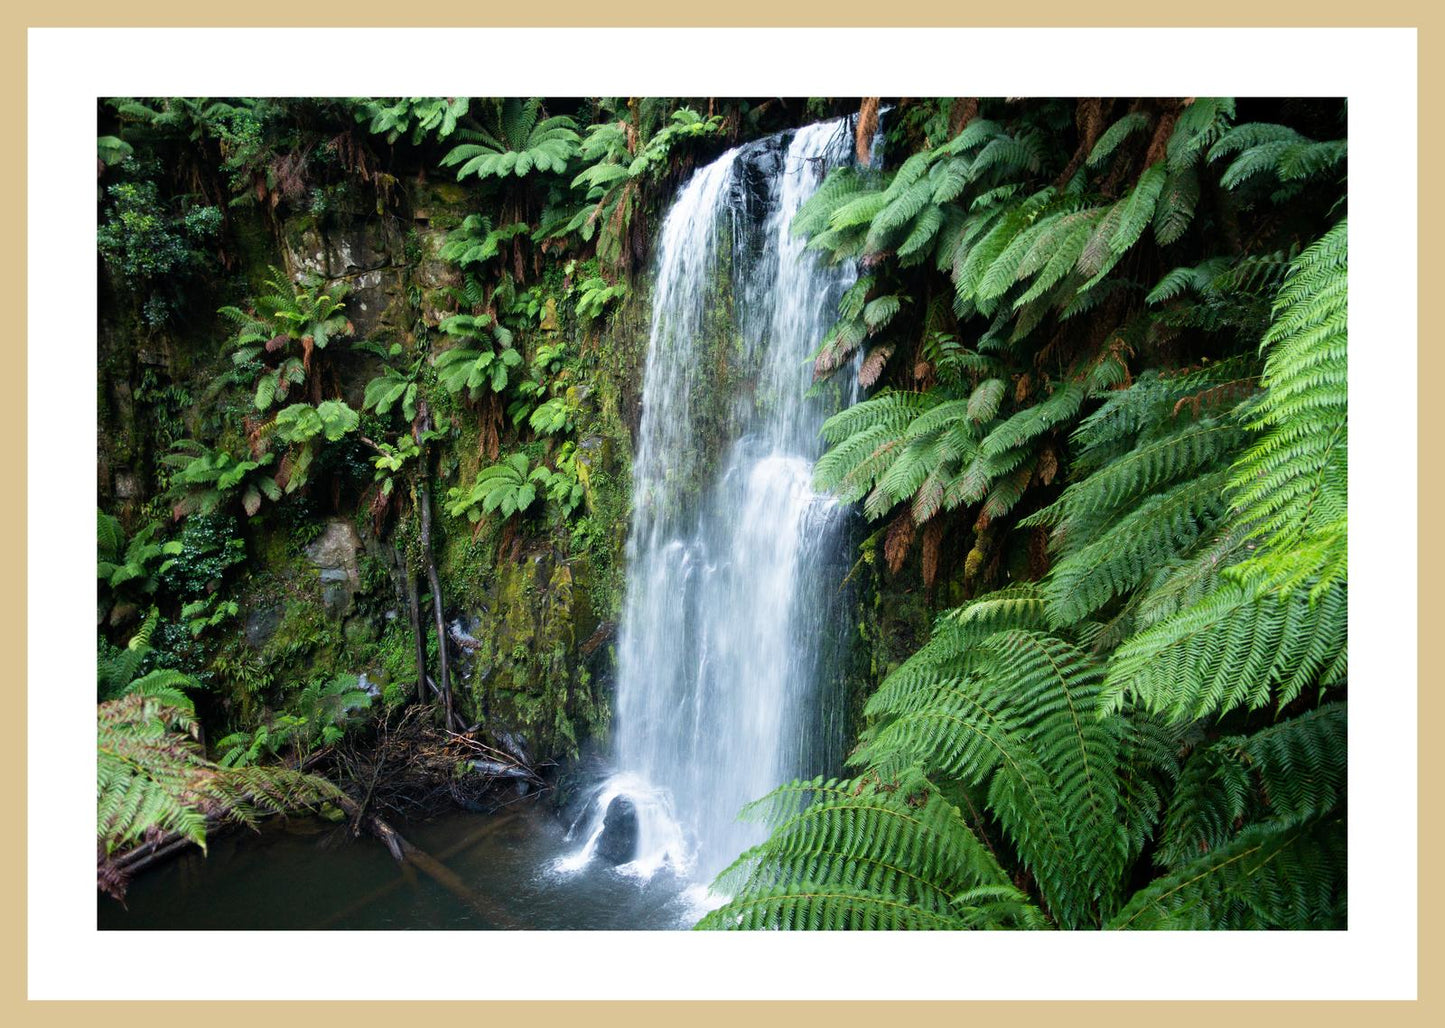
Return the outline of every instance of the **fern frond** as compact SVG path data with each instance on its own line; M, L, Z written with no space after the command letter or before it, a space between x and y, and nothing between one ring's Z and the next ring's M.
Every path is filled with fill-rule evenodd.
M1223 845L1237 833L1241 825L1264 820L1294 824L1327 815L1341 805L1345 797L1347 714L1345 702L1324 706L1246 736L1229 736L1195 750L1183 766L1164 824L1156 859L1174 870Z
M1074 646L1040 633L1012 630L994 634L965 651L955 668L937 671L911 669L894 674L867 704L867 715L882 722L850 760L882 770L918 765L927 773L947 776L988 790L988 805L1036 876L1049 910L1067 927L1089 921L1097 902L1107 906L1126 851L1115 774L1117 743L1115 726L1098 718L1096 704L1102 670Z
M1074 416L1086 398L1087 390L1081 383L1070 380L1065 382L1043 401L1018 411L993 429L981 442L979 451L982 456L990 459L1002 456L1005 452L1021 447Z
M1218 471L1192 478L1145 499L1117 520L1106 520L1100 532L1066 531L1062 537L1068 545L1060 547L1063 554L1051 571L1047 587L1052 623L1059 628L1080 620L1114 598L1123 596L1145 581L1153 569L1189 550L1204 533L1208 532L1228 508L1223 494L1228 472Z
M1281 708L1313 685L1322 690L1342 682L1347 622L1347 589L1342 585L1314 598L1307 589L1258 591L1228 582L1195 606L1132 637L1115 652L1109 664L1104 696L1105 706L1117 711L1127 696L1143 709L1180 721L1216 717L1240 706L1255 710L1272 703Z
M119 521L114 517L97 510L97 547L101 559L116 562L122 559L126 548L126 537Z
M1026 257L1019 270L1020 279L1034 272L1035 265L1042 263L1028 289L1013 302L1015 310L1042 297L1072 271L1098 226L1108 215L1110 208L1093 208L1064 216L1055 230L1042 237ZM1037 250L1046 237L1049 241L1045 250Z
M924 258L928 252L926 248L935 240L946 223L947 216L939 207L931 206L924 209L913 221L906 236L896 249L896 253L901 263L907 265Z
M1121 511L1124 506L1165 486L1213 467L1236 451L1244 436L1239 427L1229 421L1207 418L1186 425L1170 435L1146 442L1097 468L1077 482L1071 484L1045 514L1033 520L1032 524L1080 525L1105 519ZM1103 441L1076 433L1075 440L1098 447Z
M1180 240L1192 222L1200 195L1200 183L1196 170L1191 166L1178 171L1171 172L1162 189L1156 205L1153 223L1156 241L1163 247Z
M989 171L999 178L1006 172L1036 172L1041 165L1042 153L1042 141L1038 135L1025 135L1017 138L1002 134L995 136L985 144L974 159L970 167L970 174L974 180L982 180Z
M1314 529L1344 522L1347 510L1347 222L1343 220L1296 258L1275 302L1274 318L1262 345L1268 353L1263 380L1267 389L1250 426L1265 433L1237 463L1234 479L1236 509L1275 547L1289 547Z
M926 178L895 194L893 185L883 195L885 202L869 222L869 231L865 245L869 252L878 252L885 247L891 235L917 217L932 200L933 186ZM900 169L899 175L894 181L895 186L901 179L904 169ZM842 227L834 222L833 227ZM915 155L911 160L923 155Z
M1020 920L1042 921L953 806L914 771L887 782L875 778L790 783L745 811L747 817L765 816L775 827L770 839L746 853L717 879L716 890L738 890L729 902L703 920L699 928L893 927L898 928L1004 927Z
M1169 169L1176 171L1194 165L1229 129L1235 113L1235 103L1232 97L1197 97L1182 111L1176 121L1166 147Z
M1140 237L1153 218L1158 200L1167 180L1166 164L1160 160L1146 169L1129 193L1121 202L1123 206L1118 227L1109 242L1114 253L1121 254L1128 250Z
M956 289L955 310L977 303L985 274L998 266L989 284L990 290L997 288L1000 295L1012 280L1023 254L1022 244L1007 261L1000 263L1005 253L1018 236L1031 226L1054 198L1053 189L1045 189L986 217L979 224L980 230L988 228L976 241L964 239L953 257L953 276Z
M865 187L865 179L856 169L849 167L833 169L814 193L806 199L794 217L790 228L791 234L798 237L813 238L829 228L832 213Z
M1129 136L1148 127L1149 121L1148 115L1141 111L1135 111L1127 114L1116 121L1101 134L1087 158L1086 166L1095 167L1105 162Z
M965 920L947 913L936 913L909 903L873 893L836 886L806 883L757 891L732 900L705 916L696 927L702 929L759 930L955 930L969 927Z
M1246 533L1237 522L1230 521L1219 526L1189 553L1161 565L1141 592L1133 612L1136 630L1161 622L1196 604L1221 584L1225 572L1248 555Z
M1347 858L1344 819L1333 817L1298 825L1263 824L1244 830L1237 838L1139 891L1106 926L1111 929L1259 929L1314 930L1343 928Z

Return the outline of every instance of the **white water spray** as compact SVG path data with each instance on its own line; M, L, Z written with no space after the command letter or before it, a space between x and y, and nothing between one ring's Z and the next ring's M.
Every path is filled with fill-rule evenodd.
M824 770L839 759L842 733L836 698L821 695L823 625L840 586L841 509L810 485L828 402L809 396L812 354L835 316L837 300L853 278L851 270L823 265L789 230L794 216L829 168L847 159L852 144L848 123L835 120L736 148L696 173L674 201L661 231L634 482L626 599L619 637L615 767L572 832L580 848L557 865L564 870L584 867L597 853L608 808L619 796L630 802L637 832L633 858L620 869L646 878L662 867L704 883L764 834L761 827L736 821L739 808L790 778ZM725 374L729 405L717 404L718 374Z

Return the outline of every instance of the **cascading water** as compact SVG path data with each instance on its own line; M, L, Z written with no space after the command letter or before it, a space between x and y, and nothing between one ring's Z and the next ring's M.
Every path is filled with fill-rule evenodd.
M819 427L833 405L808 393L813 380L809 356L823 338L853 272L821 263L789 229L794 216L830 167L846 160L852 147L848 123L835 120L741 146L695 173L672 205L661 232L634 481L626 598L619 639L614 775L601 786L573 834L582 845L562 866L578 868L593 859L618 820L629 820L623 867L645 877L663 867L705 883L764 832L737 820L738 809L793 776L823 772L841 759L842 732L836 697L822 696L824 622L838 602L842 509L811 486Z

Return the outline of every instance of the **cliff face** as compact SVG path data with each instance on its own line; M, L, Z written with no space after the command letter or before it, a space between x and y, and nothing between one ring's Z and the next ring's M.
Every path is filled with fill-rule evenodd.
M320 455L308 485L249 516L236 504L178 519L165 493L172 471L163 458L183 439L244 455L259 421L246 388L229 383L236 328L215 312L224 305L248 306L264 289L270 268L333 293L344 284L349 337L331 341L315 389L362 412L367 384L384 371L388 347L431 359L457 344L439 326L464 306L465 275L441 252L451 234L486 203L478 190L417 175L392 183L385 202L351 194L308 212L246 204L228 211L219 262L187 280L183 301L158 325L147 319L147 292L102 260L99 377L98 502L132 533L153 520L184 548L168 572L170 605L189 614L164 611L158 637L166 652L211 688L199 701L215 728L251 728L280 711L307 682L352 674L388 705L417 694L413 598L427 640L429 673L436 678L438 651L416 515L416 482L398 483L400 498L381 503L372 450L350 439ZM542 441L494 394L471 402L438 388L428 393L433 413L448 429L430 447L433 555L441 587L454 690L461 719L512 740L535 762L566 758L588 739L604 743L610 714L615 634L623 595L633 452L650 315L647 273L635 271L628 294L597 317L580 316L580 284L589 272L568 258L506 248L497 253L515 284L509 302L521 326L515 344L529 363L547 346L561 352L551 388L570 411L567 431ZM912 566L887 574L871 539L849 558L853 622L835 624L839 652L826 663L849 699L845 722L856 725L864 697L926 636L932 603ZM514 452L552 463L565 444L584 495L570 515L540 503L523 515L469 520L447 512L449 490L467 490L479 470ZM738 391L753 387L731 366L737 340L725 258L705 341L706 362L695 414L718 441ZM118 602L102 610L101 632L122 644L145 616L145 603ZM363 412L358 436L396 439L397 425ZM718 458L704 440L700 478Z
M382 371L382 358L352 345L357 339L411 351L429 339L433 355L452 344L437 326L457 308L458 268L438 255L448 234L475 206L475 196L459 186L410 181L387 211L344 209L271 218L252 209L232 216L228 238L241 241L229 269L192 285L185 308L156 328L143 317L144 296L101 262L98 501L133 533L153 518L185 544L180 570L195 569L201 593L237 605L234 614L196 632L171 620L160 631L206 672L228 724L243 725L277 708L305 681L344 673L360 675L386 699L399 702L415 681L416 657L405 581L421 569L414 515L379 508L369 453L360 444L327 451L307 487L250 517L232 508L176 520L163 494L170 472L162 459L173 444L189 438L241 453L246 445L246 398L218 385L231 364L234 329L214 313L221 304L243 304L274 265L292 278L314 276L328 292L345 282L350 339L332 342L319 388L360 412L367 383ZM450 426L432 445L433 550L442 587L458 706L468 724L484 719L541 761L574 753L580 740L605 733L611 636L620 600L631 446L646 329L646 305L634 299L603 321L576 318L575 277L554 261L522 268L527 300L538 312L518 346L530 358L543 346L560 344L566 355L556 376L571 412L569 437L585 496L569 518L549 510L509 519L486 518L475 525L444 513L448 489L469 486L478 469L521 444L521 433L499 404L468 405L438 389L431 395L435 414ZM103 611L102 632L121 642L145 612L132 602ZM436 640L432 632L428 661L435 677Z

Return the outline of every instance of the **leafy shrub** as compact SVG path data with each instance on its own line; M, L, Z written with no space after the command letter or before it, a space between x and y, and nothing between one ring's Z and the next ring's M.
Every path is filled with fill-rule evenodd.
M196 270L207 265L211 259L201 245L216 237L221 224L221 212L216 207L194 206L179 214L169 212L158 198L158 187L154 182L142 180L115 184L105 189L109 200L98 231L98 246L101 254L110 265L127 278L142 281L154 281L169 275Z

